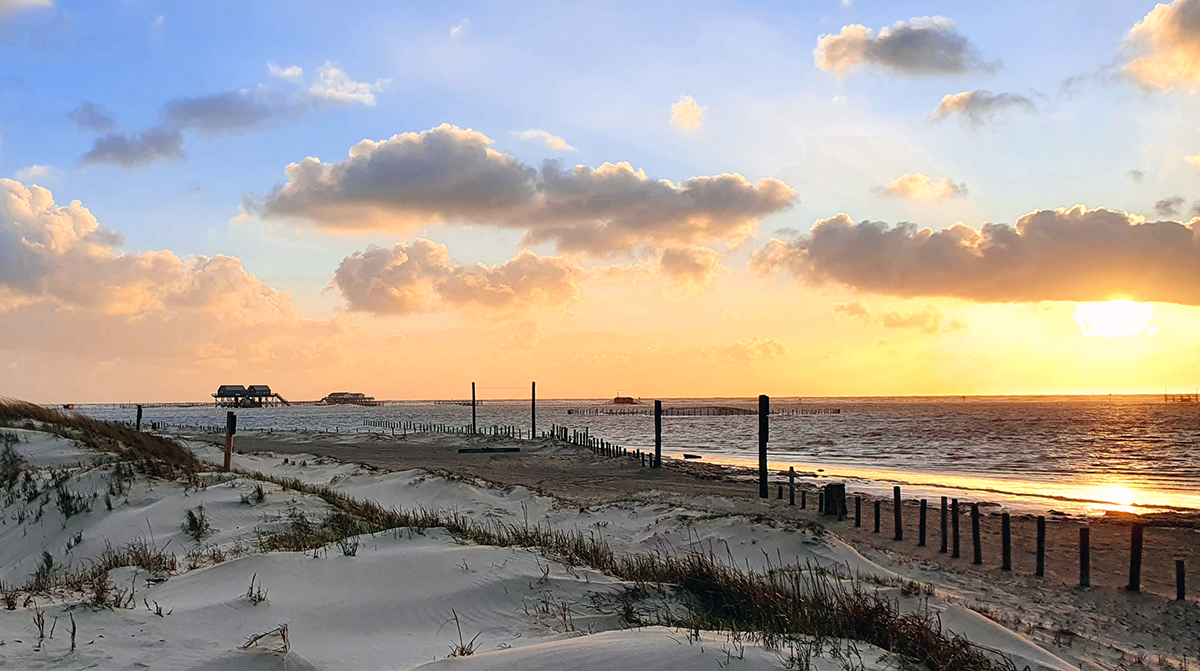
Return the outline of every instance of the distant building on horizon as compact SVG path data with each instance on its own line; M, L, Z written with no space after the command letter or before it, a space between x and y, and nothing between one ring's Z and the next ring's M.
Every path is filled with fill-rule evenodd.
M362 393L354 392L334 392L329 394L321 400L321 403L328 405L350 405L375 406L381 404L372 396L368 396Z

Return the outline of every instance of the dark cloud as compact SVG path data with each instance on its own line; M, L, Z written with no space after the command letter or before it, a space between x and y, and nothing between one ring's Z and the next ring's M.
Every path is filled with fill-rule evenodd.
M116 122L110 113L102 107L91 102L85 102L68 114L68 119L79 128L100 133L106 133L116 129Z
M702 247L694 248L674 248L664 250L660 258L660 271L674 282L696 288L706 288L712 285L713 281L723 268L720 253L714 249Z
M863 25L846 25L837 35L821 35L814 53L817 67L843 75L849 70L865 64L879 66L904 75L952 75L975 71L991 72L1000 67L998 62L986 62L967 38L958 32L951 20L941 17L927 17L898 22L876 34Z
M1156 215L1166 217L1176 215L1187 202L1182 196L1173 196L1168 198L1160 199L1154 204L1153 209Z
M1127 176L1130 180L1137 184L1143 183L1145 178L1145 172L1141 170L1136 169L1128 171Z
M185 155L182 149L183 139L182 133L177 129L164 126L156 126L137 134L111 133L95 140L92 150L80 157L79 165L98 165L103 164L116 165L129 169L153 163L159 160L185 160Z
M816 223L810 235L787 243L776 238L752 255L751 270L764 276L786 271L807 284L837 283L871 293L901 296L946 296L984 302L1022 302L1047 300L1092 301L1118 298L1200 305L1200 236L1191 224L1168 221L1150 223L1126 212L1077 206L1069 209L1039 210L1020 217L1015 226L988 223L978 230L960 223L938 232L908 223L855 222L845 213Z
M352 147L349 158L329 165L313 158L287 166L288 183L277 187L259 204L249 201L249 210L267 217L292 217L310 220L327 229L382 229L405 233L425 224L451 221L524 229L526 243L553 242L561 249L606 255L642 246L679 247L743 239L755 230L760 217L789 208L795 199L794 189L770 177L753 183L736 174L694 177L677 185L665 180L653 180L626 163L564 169L558 162L546 161L539 170L490 148L491 140L480 133L445 124L421 133L406 133L381 142L364 141Z
M193 129L208 135L232 134L254 130L281 122L298 118L307 114L309 107L297 98L260 87L253 90L228 91L210 95L172 100L163 107L162 114L165 123L179 129Z
M938 106L931 114L931 119L940 120L953 115L958 115L963 124L970 128L978 129L994 121L1002 114L1017 111L1031 113L1035 111L1033 103L1029 98L1017 93L1006 93L994 94L989 91L980 89L972 91L946 95Z
M426 239L419 239L408 245L401 243L390 249L373 247L345 258L339 266L331 282L345 297L351 310L385 314L406 314L430 311L443 306L472 307L501 310L530 305L562 305L578 298L584 271L574 262L564 258L539 256L527 250L510 260L498 265L459 265L451 262L445 246Z

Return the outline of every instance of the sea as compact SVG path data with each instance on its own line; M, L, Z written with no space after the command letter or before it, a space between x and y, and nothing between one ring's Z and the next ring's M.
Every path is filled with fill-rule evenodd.
M770 416L768 460L774 481L791 466L806 480L846 482L852 491L882 495L901 485L905 498L946 496L1002 506L1017 512L1100 514L1110 510L1134 512L1200 511L1200 403L1167 403L1163 396L1100 396L773 398L772 408L786 413ZM239 432L273 429L350 432L380 431L378 423L403 421L470 426L472 409L469 402L399 401L372 407L295 404L289 407L237 409ZM758 418L753 415L663 417L663 456L682 459L685 453L710 463L756 467L758 456ZM654 450L652 400L616 407L611 400L537 400L536 419L539 433L555 423L631 449ZM224 426L226 409L210 405L187 407L146 405L143 421L194 426ZM477 427L514 426L528 432L531 426L530 400L483 400L475 409ZM663 399L664 408L757 408L757 398ZM76 409L99 419L133 421L135 409L128 405L83 405ZM632 409L646 414L590 414Z

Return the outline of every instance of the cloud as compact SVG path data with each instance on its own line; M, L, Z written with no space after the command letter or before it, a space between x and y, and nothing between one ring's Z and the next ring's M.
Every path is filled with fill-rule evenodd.
M1195 155L1193 156L1185 157L1185 161L1195 167L1200 168L1200 155Z
M1012 111L1035 112L1035 107L1030 99L1017 93L1006 93L994 94L989 91L980 89L944 96L940 104L931 114L931 119L938 120L957 114L964 125L973 129L979 129L997 119L999 115Z
M42 7L53 7L53 0L0 0L0 18L26 10Z
M1124 68L1124 73L1143 88L1170 91L1178 87L1193 92L1200 90L1200 0L1174 0L1174 2L1157 4L1142 20L1133 27L1125 40L1135 56Z
M943 17L934 16L898 22L875 35L872 30L857 24L844 26L838 35L820 35L814 54L816 66L823 70L836 72L840 78L848 71L863 65L879 66L899 74L913 76L955 75L975 71L990 72L1000 67L998 62L985 62L973 44L957 31L952 21Z
M104 164L115 165L129 169L153 163L159 160L169 160L180 161L186 159L182 149L183 137L179 130L164 126L156 126L137 134L111 133L95 140L92 150L84 154L78 161L80 165L97 165Z
M1144 182L1145 176L1145 172L1141 170L1135 169L1127 172L1127 177L1136 184L1140 184Z
M570 145L562 138L543 130L533 129L523 131L514 131L513 135L523 141L533 141L542 143L547 148L552 150L567 151L576 151L576 148Z
M101 106L86 101L70 112L67 117L73 124L82 129L102 133L110 132L116 129L116 122L109 112Z
M328 164L312 157L286 167L289 180L257 204L252 198L247 207L264 216L308 219L329 230L375 229L406 233L429 223L455 222L523 229L526 244L553 242L562 250L608 255L644 246L675 247L742 241L756 230L759 219L792 206L796 192L781 181L769 178L753 183L738 174L695 177L676 184L666 180L653 180L626 163L565 169L556 161L546 161L539 170L490 148L491 140L482 133L445 124L420 133L405 133L380 142L364 140L353 147L347 160Z
M27 182L35 180L48 181L55 181L63 176L63 171L57 169L50 165L32 165L16 171L15 176L18 181Z
M703 122L704 109L699 106L691 96L685 95L671 107L671 123L685 132L690 132L699 129Z
M1172 216L1178 213L1187 200L1180 196L1173 196L1168 198L1160 199L1154 204L1153 209L1156 215L1161 216Z
M286 67L282 67L272 62L268 62L267 66L269 75L273 77L294 81L299 81L303 76L303 70L301 66L295 65Z
M182 130L196 130L206 135L236 134L269 126L282 121L301 117L308 113L309 106L296 98L260 86L254 89L233 90L203 96L173 99L163 107L161 115L168 126Z
M980 230L960 223L940 232L903 222L893 227L881 222L855 222L845 213L816 223L810 235L788 242L774 239L753 254L749 269L761 276L785 271L809 285L841 284L869 293L902 296L948 296L983 302L1100 301L1123 297L1135 300L1200 305L1200 235L1196 229L1197 219L1187 223L1164 221L1151 223L1134 214L1101 208L1089 210L1081 206L1035 211L1020 217L1015 225L985 224Z
M325 99L347 104L358 103L371 107L376 106L376 99L374 94L383 90L390 84L391 79L381 79L372 84L355 81L328 61L317 70L317 77L308 90L309 95L319 99Z
M559 257L543 257L525 249L512 259L497 265L459 265L451 262L445 246L426 239L418 239L411 244L398 243L392 250L373 246L345 258L339 266L331 282L347 300L350 310L384 314L407 314L431 311L446 306L506 310L521 307L562 305L578 299L584 271L573 261Z
M469 26L469 20L463 19L449 29L449 34L451 38L456 38L464 35Z
M676 284L695 289L701 289L711 287L715 279L723 271L722 256L717 250L705 247L669 248L662 252L659 263L659 271Z
M739 341L720 347L703 349L701 353L702 359L733 362L746 362L760 360L770 360L783 359L790 356L790 351L782 342L773 338L762 338L758 336L753 336L748 339Z
M165 24L165 16L159 15L151 22L150 27L153 28L162 28Z
M849 303L837 303L833 305L834 313L847 317L856 318L887 328L909 328L925 333L935 333L942 329L944 313L934 305L927 305L915 311L874 311L859 301ZM965 327L965 323L958 320L952 320L947 327L947 331L958 330Z
M967 188L965 183L956 184L947 178L943 178L935 182L922 173L908 173L890 183L888 186L876 188L875 191L878 195L903 198L910 200L934 200L948 197L963 196L967 194Z

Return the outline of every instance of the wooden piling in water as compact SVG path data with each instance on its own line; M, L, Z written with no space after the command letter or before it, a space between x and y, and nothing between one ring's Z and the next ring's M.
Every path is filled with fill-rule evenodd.
M654 422L655 444L655 452L652 465L653 468L661 468L662 464L661 459L662 437L662 401L657 399L654 403Z
M1001 517L1002 525L1002 570L1007 571L1012 571L1010 513L1004 512Z
M476 392L476 383L472 381L472 401L471 405L472 409L472 434L477 433L477 428L476 415L477 411Z
M1079 587L1090 587L1090 529L1086 526L1080 528L1080 540L1079 544L1080 556L1080 574Z
M899 541L903 540L902 508L901 491L900 486L894 486L893 491L894 525L894 540Z
M1045 557L1045 546L1046 522L1044 516L1037 516L1037 545L1036 568L1035 575L1038 577L1044 577Z
M536 380L531 383L531 429L530 438L532 439L536 434Z
M982 564L981 538L980 527L980 519L978 503L972 503L971 517L972 529L973 555L973 564L978 565Z
M789 506L795 506L795 471L794 467L789 467Z
M1130 562L1129 583L1126 590L1133 592L1140 592L1140 587L1144 526L1140 523L1133 523L1131 531L1131 543Z
M940 548L939 552L943 554L947 553L948 545L948 497L942 496L940 502Z
M136 407L136 431L140 432L143 416L143 407L140 403Z
M952 558L960 558L960 507L958 499L954 498L951 503L952 540Z
M874 533L880 533L881 504L881 500L874 500Z
M758 420L759 434L758 438L759 456L759 464L760 498L768 498L767 467L767 450L769 427L769 396L760 394L758 408Z
M926 532L927 510L927 503L926 499L920 499L919 524L919 530L918 547L926 547Z
M1185 579L1185 567L1184 560L1178 558L1175 562L1176 584L1176 598L1178 601L1182 601L1186 599Z

